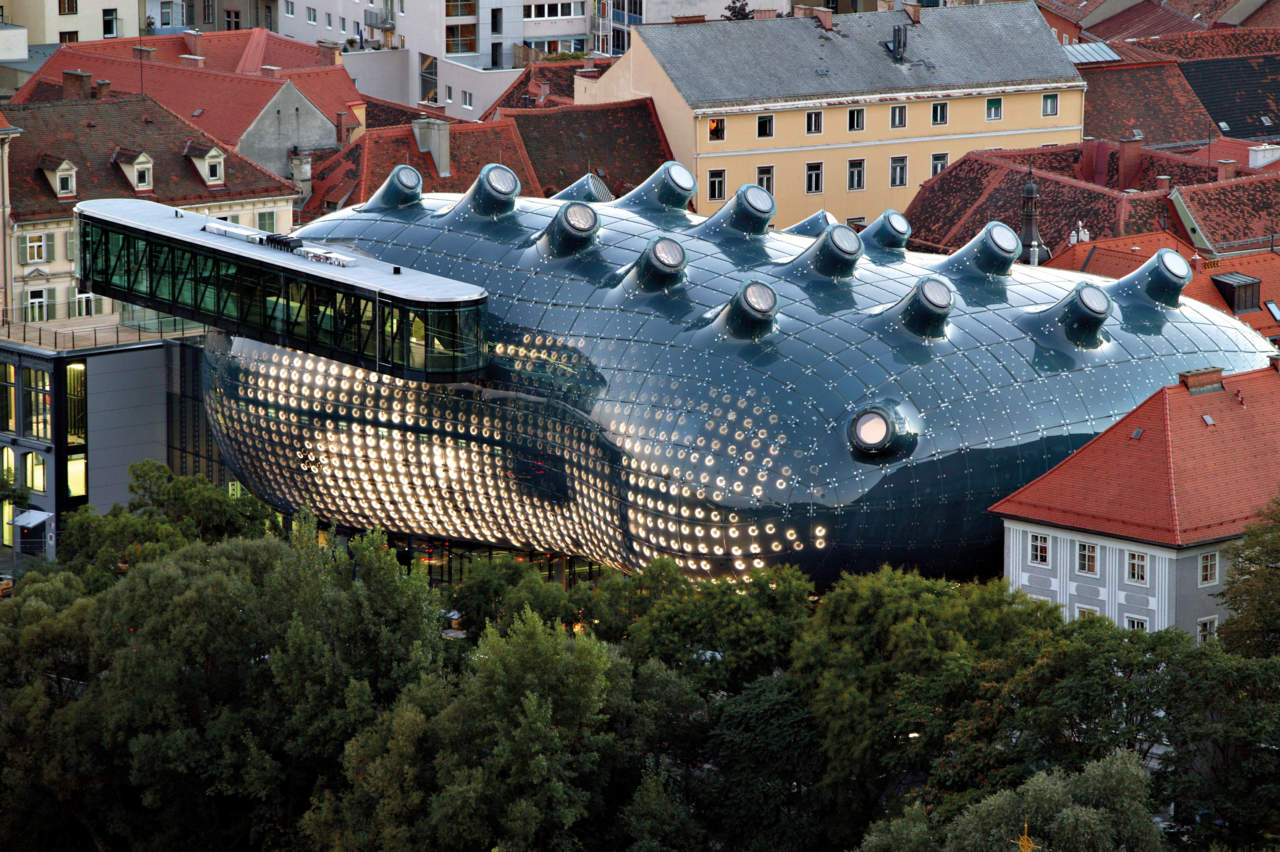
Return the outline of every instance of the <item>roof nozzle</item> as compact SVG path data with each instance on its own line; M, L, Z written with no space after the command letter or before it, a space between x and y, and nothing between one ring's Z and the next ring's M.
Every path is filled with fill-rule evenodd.
M681 279L686 261L686 254L680 243L669 237L656 237L651 239L635 263L633 269L637 286L644 291L657 291L669 288Z
M844 224L832 224L827 226L810 247L786 264L790 270L810 272L829 278L846 278L852 275L857 262L864 249L862 241L857 233Z
M618 206L633 209L667 209L684 210L696 192L697 184L692 172L682 164L674 161L668 161L661 166L641 184L614 203Z
M593 173L588 173L582 177L550 197L555 200L591 202L609 202L614 200L614 196L602 179Z
M1073 290L1047 309L1027 314L1014 321L1041 344L1050 348L1060 350L1072 347L1083 349L1095 349L1107 341L1102 334L1102 327L1113 312L1112 300L1101 287L1082 281Z
M911 226L903 214L895 210L888 209L862 231L860 237L869 247L900 251L904 249L911 234Z
M911 452L916 446L921 428L919 412L908 402L889 399L868 405L855 412L848 426L848 438L854 459L868 463L883 463L893 456Z
M491 163L483 167L479 175L456 206L454 210L469 210L479 215L496 217L509 213L513 210L520 191L520 181L514 172L504 165Z
M562 257L581 251L592 243L599 226L599 218L594 209L585 203L573 201L562 205L544 232L542 242L548 253L554 257Z
M364 204L361 209L376 210L384 210L401 208L420 202L423 182L420 173L410 166L401 164L395 167L384 182Z
M1137 270L1119 279L1109 289L1118 302L1124 303L1143 297L1166 307L1175 308L1179 307L1182 290L1191 282L1193 273L1190 263L1173 249L1162 248Z
M766 233L770 222L776 213L776 204L772 196L764 189L755 184L745 184L739 188L733 197L696 229L703 235L710 234L723 228L727 228L747 236L758 236Z
M787 228L781 230L785 233L801 236L816 237L821 236L829 226L837 223L836 218L824 209L820 209L811 215Z
M932 339L940 339L946 336L947 319L954 305L954 293L944 280L935 276L924 276L914 286L889 312L896 314L899 323L907 330L920 337Z
M774 289L763 282L753 280L744 284L725 308L725 329L735 337L755 339L765 334L771 329L778 310L778 300Z
M1007 276L1012 266L1022 251L1022 244L1014 230L1001 222L990 222L968 243L942 262L938 269L956 274L975 273L986 276Z

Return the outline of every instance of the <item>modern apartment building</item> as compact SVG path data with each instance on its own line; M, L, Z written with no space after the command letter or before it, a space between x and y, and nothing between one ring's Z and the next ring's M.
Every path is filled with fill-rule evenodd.
M635 27L630 50L596 80L579 78L574 98L579 104L652 96L676 159L692 165L699 180L698 213L714 213L742 184L757 184L775 195L780 225L797 222L821 207L849 223L869 222L887 208L905 210L920 184L971 149L1000 146L1013 148L1080 141L1085 85L1031 2L840 15L797 5L796 17Z
M2 8L6 22L27 28L28 44L66 43L86 40L135 37L146 21L139 19L140 6L136 3L113 0L11 0Z

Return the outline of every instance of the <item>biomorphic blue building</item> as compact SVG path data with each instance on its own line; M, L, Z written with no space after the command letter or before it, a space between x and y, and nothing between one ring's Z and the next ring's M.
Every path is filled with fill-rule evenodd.
M490 164L465 195L422 195L419 174L399 166L370 200L283 235L270 235L134 199L80 204L82 285L99 293L221 328L206 347L206 407L224 454L246 486L285 512L309 505L322 519L347 528L381 527L402 536L475 542L569 554L633 569L666 555L693 573L722 575L779 562L797 563L824 585L842 570L867 570L887 562L960 577L999 574L1000 525L984 508L1042 473L1184 370L1212 366L1238 371L1264 366L1270 345L1238 321L1179 295L1192 273L1182 256L1162 250L1131 276L1114 282L1015 263L1023 247L1014 229L993 222L950 257L907 252L910 223L890 210L859 234L823 213L775 231L773 198L760 187L745 185L710 219L686 212L696 184L688 168L669 162L635 191L615 201L589 176L552 198L524 198L510 169Z

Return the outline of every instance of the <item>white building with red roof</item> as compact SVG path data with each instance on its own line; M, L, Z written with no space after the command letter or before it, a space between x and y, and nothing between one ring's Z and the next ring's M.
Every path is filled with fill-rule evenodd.
M1226 546L1239 538L1280 487L1280 355L1267 368L1227 376L1214 367L1180 374L1179 383L1162 388L1111 427L1048 472L989 508L1005 522L1004 574L1010 585L1033 597L1061 604L1068 619L1096 613L1132 629L1155 630L1173 626L1207 639L1228 613L1216 596L1223 588Z

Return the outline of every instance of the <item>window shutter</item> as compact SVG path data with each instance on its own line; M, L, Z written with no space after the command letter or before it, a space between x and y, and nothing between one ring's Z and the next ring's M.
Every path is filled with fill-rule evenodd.
M95 315L100 315L104 313L105 309L105 298L100 296L96 295L93 298L93 306L92 313Z
M56 260L56 234L44 234L41 238L44 244L45 255L44 262L50 263Z
M17 254L19 265L28 265L28 236L20 233L17 237Z
M67 306L67 318L71 318L77 315L76 306L77 308L78 288L73 285L65 289L66 296L64 301Z
M57 288L46 288L45 317L49 321L57 318Z
M75 261L77 258L78 245L77 236L77 231L74 227L66 233L66 256L68 260Z

